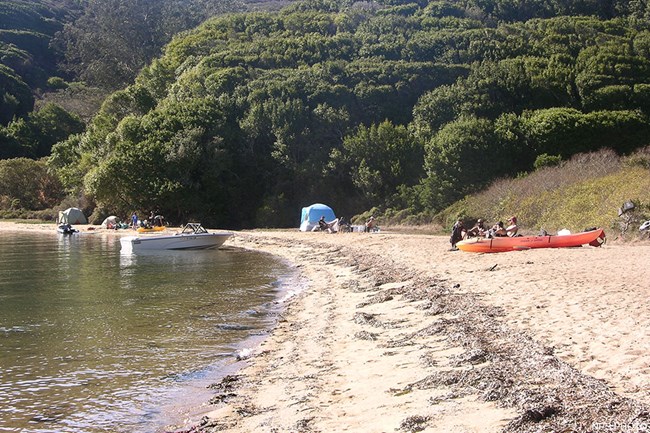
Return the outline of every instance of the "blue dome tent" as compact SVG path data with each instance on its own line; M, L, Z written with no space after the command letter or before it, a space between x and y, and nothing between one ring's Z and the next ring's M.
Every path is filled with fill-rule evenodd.
M335 212L328 206L320 203L316 203L302 208L300 228L300 231L310 231L317 225L320 218L324 216L326 221L330 222L336 219Z

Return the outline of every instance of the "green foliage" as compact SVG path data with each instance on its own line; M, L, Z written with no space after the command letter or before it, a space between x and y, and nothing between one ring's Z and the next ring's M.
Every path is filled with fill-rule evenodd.
M65 25L63 30L57 37L57 43L65 47L67 69L89 83L112 89L116 89L129 84L146 64L159 54L161 49L175 34L193 27L211 15L235 9L235 3L229 0L215 2L204 0L159 0L154 2L147 0L134 0L127 2L119 0L89 0L78 19Z
M500 136L496 131L494 123L488 120L474 117L463 117L445 125L432 139L428 144L425 157L427 172L430 179L429 186L436 188L443 201L448 203L474 191L484 186L494 179L505 175L524 161L525 149L521 148L517 142Z
M38 111L33 112L25 119L21 118L13 121L3 130L8 143L0 147L0 158L9 158L23 156L34 158L40 158L50 155L52 147L56 142L63 140L72 134L79 134L85 129L85 125L80 119L54 104L46 104Z
M360 125L355 134L348 136L344 139L341 153L332 154L332 166L340 164L350 177L354 186L359 191L367 203L377 203L392 195L400 185L415 185L422 175L423 159L423 150L403 126L395 126L389 120L376 125L372 124L370 128Z
M0 125L7 125L14 117L22 117L31 111L34 103L34 99L29 88L15 72L4 65L0 64Z
M59 203L64 195L61 186L56 177L49 173L44 160L37 161L25 158L0 160L0 210L17 210L21 209L32 210L40 210L49 208Z
M84 174L92 168L87 154L82 154L80 146L80 142L82 138L80 134L76 134L70 136L65 140L59 142L52 147L52 151L50 156L47 160L48 167L54 171L65 189L76 196L79 191Z
M521 128L528 144L539 154L557 152L564 157L569 157L574 154L584 152L594 151L604 147L610 147L621 153L627 153L648 143L647 136L650 126L647 118L644 114L634 111L600 111L585 114L575 109L559 108L549 109L523 113L521 117Z
M134 84L109 96L85 133L55 145L51 162L69 191L80 189L91 195L103 209L119 211L155 207L176 220L193 217L232 227L293 224L293 210L315 201L331 203L339 214L352 215L375 206L395 217L422 221L454 201L481 190L500 178L522 172L522 181L576 154L608 148L625 155L648 143L650 34L642 24L616 16L645 14L645 8L610 2L551 3L534 1L516 4L509 1L417 2L395 1L367 4L316 0L296 3L277 13L250 13L216 17L171 40L161 57L144 66L168 35L147 30L156 43L143 43L142 33L152 23L144 22L138 30L119 20L127 12L149 11L145 2L91 2L88 13L116 6L96 17L84 16L77 30L70 28L72 52L92 61L101 52L103 64L85 72L108 78L116 71L117 83L126 83L144 65ZM92 28L98 21L131 36L138 49ZM519 199L515 190L498 195L495 215L508 211ZM73 49L85 40L94 52ZM172 17L160 11L161 22Z
M48 87L52 89L65 89L69 87L68 83L67 83L60 77L52 77L48 78L47 83Z
M598 109L623 109L631 106L632 86L638 82L639 77L650 75L650 59L634 52L630 47L628 38L616 38L612 37L611 42L600 45L587 47L581 51L576 61L576 86L584 107L589 110Z
M533 165L536 170L546 167L551 167L559 165L562 161L562 157L559 155L550 155L543 153L537 157Z

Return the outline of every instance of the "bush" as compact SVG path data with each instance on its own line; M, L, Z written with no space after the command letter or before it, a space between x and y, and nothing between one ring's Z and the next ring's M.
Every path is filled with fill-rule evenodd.
M63 89L67 89L69 86L62 78L58 77L51 77L47 80L47 84L49 88L54 90Z
M544 167L550 167L557 166L561 163L562 159L561 155L549 155L545 153L540 155L536 159L534 163L534 169L536 170L540 169Z

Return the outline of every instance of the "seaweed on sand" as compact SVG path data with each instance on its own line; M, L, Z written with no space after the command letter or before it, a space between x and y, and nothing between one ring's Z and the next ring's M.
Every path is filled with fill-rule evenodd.
M445 316L415 332L388 343L388 347L407 345L426 336L445 337L449 344L464 348L464 352L450 359L451 368L426 377L407 386L421 389L447 387L456 395L474 394L484 401L492 401L502 406L512 408L519 414L502 429L504 433L593 431L624 432L637 431L650 425L650 409L645 403L617 395L605 382L582 373L554 355L552 348L546 347L527 335L510 327L503 319L505 315L502 309L487 305L471 292L459 292L453 283L426 276L419 276L374 256L351 253L360 267L382 270L365 277L374 278L374 285L410 280L414 281L406 288L393 289L389 292L391 297L401 296L408 301L422 301L423 309L432 309ZM354 318L356 322L377 326L381 324L374 316L359 312ZM380 293L373 299L380 302L388 293ZM417 431L407 425L403 430Z

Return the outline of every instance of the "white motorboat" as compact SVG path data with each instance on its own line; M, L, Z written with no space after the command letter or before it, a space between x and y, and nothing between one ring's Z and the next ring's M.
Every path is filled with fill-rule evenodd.
M120 238L122 252L131 252L155 250L195 250L217 248L221 246L233 233L227 232L209 233L200 223L187 223L181 232L171 235L154 235L128 236Z

